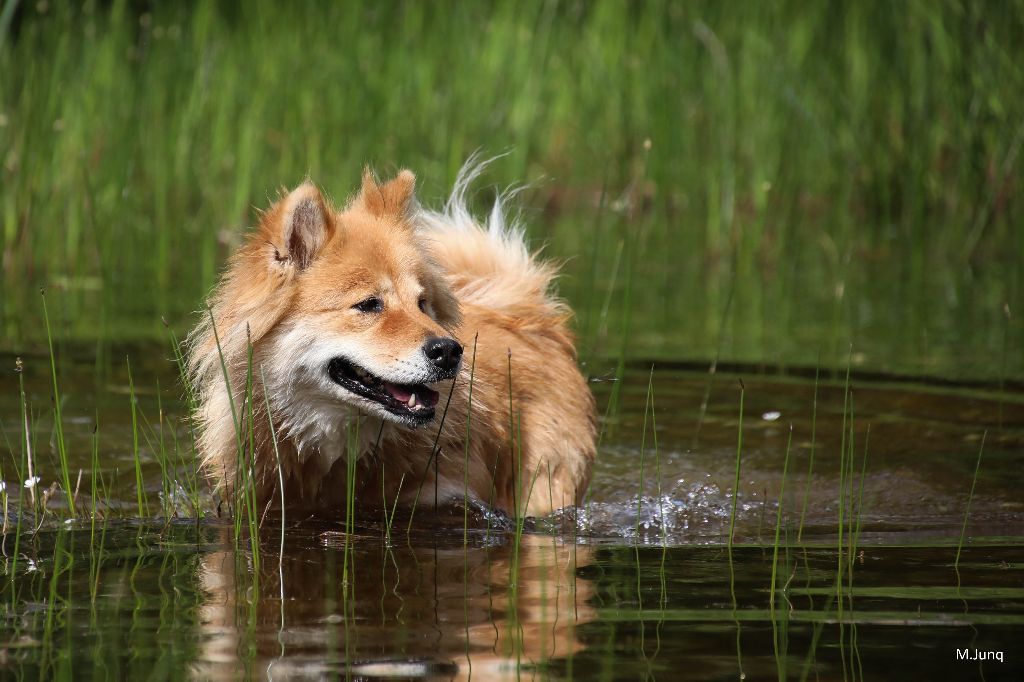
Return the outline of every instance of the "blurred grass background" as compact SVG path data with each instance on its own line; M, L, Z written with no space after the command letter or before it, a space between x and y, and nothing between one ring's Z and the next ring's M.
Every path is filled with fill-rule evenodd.
M0 11L0 283L0 347L22 351L41 347L39 287L46 286L64 342L96 343L101 358L111 343L165 339L162 317L181 333L187 329L231 248L281 186L297 184L308 174L340 202L354 189L364 162L384 173L406 166L418 172L422 201L437 204L470 152L506 153L490 170L482 187L530 182L522 203L530 234L548 255L567 260L561 289L577 310L584 356L708 360L845 366L847 359L872 369L992 379L1024 377L1024 329L1020 321L1024 240L1020 192L1024 131L1024 2L605 2L559 1L274 3L270 2L5 2Z

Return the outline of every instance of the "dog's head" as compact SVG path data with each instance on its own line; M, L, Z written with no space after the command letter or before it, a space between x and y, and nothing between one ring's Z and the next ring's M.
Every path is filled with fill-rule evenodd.
M344 403L405 426L421 426L434 418L439 396L439 383L456 377L464 349L452 335L459 318L458 306L439 267L430 259L428 246L415 230L414 174L404 170L387 183L378 183L369 170L364 175L360 194L341 212L334 211L315 186L308 182L291 192L263 215L256 251L269 283L288 297L258 347L272 399L283 402L285 411L306 413L282 416L306 424L332 419Z

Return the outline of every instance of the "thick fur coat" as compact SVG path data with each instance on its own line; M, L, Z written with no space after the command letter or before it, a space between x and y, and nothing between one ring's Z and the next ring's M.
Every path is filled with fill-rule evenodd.
M468 498L513 514L539 515L581 501L595 454L595 406L589 387L578 369L568 308L551 293L555 269L529 253L519 227L507 223L500 197L482 225L467 210L464 193L480 168L469 165L463 171L446 206L438 212L421 208L414 196L415 178L409 170L382 184L367 170L359 194L337 211L313 184L306 182L273 204L232 259L209 301L209 309L189 339L189 369L195 393L202 465L225 497L235 494L242 480L252 480L261 507L278 506L282 481L286 509L333 516L345 514L350 459L357 511L386 505L434 505Z

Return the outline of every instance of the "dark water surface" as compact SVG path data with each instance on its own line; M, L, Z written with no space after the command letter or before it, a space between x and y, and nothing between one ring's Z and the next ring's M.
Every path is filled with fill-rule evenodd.
M635 547L530 534L516 550L510 536L479 537L415 535L389 546L373 535L356 537L349 546L346 589L345 536L309 524L287 530L281 562L277 543L267 535L257 575L248 552L234 551L223 527L177 523L163 529L118 525L91 539L88 529L41 533L21 550L37 559L18 570L16 604L6 603L4 672L29 679L66 675L74 677L234 679L241 676L464 679L721 679L786 677L818 679L982 679L1018 679L1023 666L1018 656L1024 607L1019 549L1002 543L969 547L961 557L959 586L951 564L955 546L866 546L854 563L853 588L842 585L842 609L837 599L835 550L790 546L780 549L779 581L787 586L771 611L767 602L773 551L749 546L734 548L731 564L725 548L701 546ZM957 649L1004 652L1004 663L957 661Z
M512 521L471 511L467 530L461 508L444 517L396 517L389 540L384 524L369 518L348 536L342 523L300 521L267 517L256 556L245 532L214 513L208 493L199 496L203 519L192 511L188 434L166 350L133 351L132 358L145 503L152 519L139 520L127 372L97 373L87 353L61 355L62 407L73 486L80 468L88 472L97 415L101 498L97 518L64 523L58 494L37 533L27 529L37 518L25 512L16 534L22 421L17 374L5 371L0 388L0 424L12 455L1 459L10 512L4 549L0 677L35 678L512 679L1021 679L1024 674L1024 500L1020 492L1024 446L1024 394L1016 384L960 384L854 373L848 393L844 375L797 368L782 374L755 367L721 367L715 374L685 366L631 364L620 381L594 380L600 406L610 405L590 497L582 508L527 522L520 537ZM24 374L40 495L58 476L48 357L25 357ZM728 547L743 387L742 442L734 547ZM982 438L984 446L957 567L958 548ZM78 504L90 505L91 477L83 473ZM992 651L992 660L957 660L971 656Z

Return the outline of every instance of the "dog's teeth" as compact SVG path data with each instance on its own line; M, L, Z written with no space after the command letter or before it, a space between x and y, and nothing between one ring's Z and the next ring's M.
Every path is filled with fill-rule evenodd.
M410 408L415 408L417 405L417 397L415 393L413 393L410 397L406 405Z

